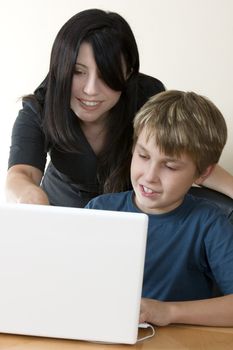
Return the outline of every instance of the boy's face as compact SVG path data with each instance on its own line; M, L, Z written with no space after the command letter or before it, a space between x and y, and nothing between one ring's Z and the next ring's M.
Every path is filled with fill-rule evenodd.
M176 208L182 203L184 196L193 183L197 178L196 171L196 167L192 159L187 154L183 154L178 158L168 156L161 152L155 142L155 136L151 136L147 142L147 135L144 128L139 136L133 152L131 167L131 180L136 195L135 198L135 203L139 209L148 214L159 214L168 212Z

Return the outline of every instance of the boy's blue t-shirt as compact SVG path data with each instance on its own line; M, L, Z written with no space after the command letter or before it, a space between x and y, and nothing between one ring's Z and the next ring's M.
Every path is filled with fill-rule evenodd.
M204 299L209 298L215 295L224 295L233 293L233 226L228 220L223 212L213 204L204 199L197 198L187 194L183 202L179 207L168 213L155 215L149 215L149 223L142 295L144 297L167 301L180 301ZM95 198L88 203L86 208L97 209L132 212L140 212L133 203L133 191L119 193L102 195Z

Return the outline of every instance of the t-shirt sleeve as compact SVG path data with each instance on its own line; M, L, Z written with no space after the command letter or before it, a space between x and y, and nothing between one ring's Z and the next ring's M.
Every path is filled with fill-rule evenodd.
M94 198L89 201L85 207L87 209L95 209L106 210L106 205L104 204L106 204L104 200L101 198L104 196L98 196Z
M11 140L10 152L8 162L8 169L14 165L19 164L25 164L33 166L40 169L43 173L46 163L47 153L45 150L45 137L41 125L41 118L39 114L33 106L31 102L25 102L17 117L15 121L12 129Z
M216 282L221 291L224 295L233 293L233 226L227 219L224 214L216 219L206 237L205 242L205 247L208 260L210 267Z

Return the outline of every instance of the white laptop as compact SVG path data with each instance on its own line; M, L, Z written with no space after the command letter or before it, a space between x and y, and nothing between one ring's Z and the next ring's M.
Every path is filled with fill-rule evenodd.
M0 204L0 332L17 334L74 339L102 342L134 344L137 340L140 304L142 286L147 233L148 219L147 215L143 214L84 209L21 204Z

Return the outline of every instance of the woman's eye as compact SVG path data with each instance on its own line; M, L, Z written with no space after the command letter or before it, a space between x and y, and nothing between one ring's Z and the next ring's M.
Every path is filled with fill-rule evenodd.
M85 72L80 70L77 70L77 68L74 72L74 74L78 75L85 74Z
M98 79L102 81L104 81L103 77L101 73L98 73Z

